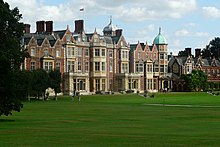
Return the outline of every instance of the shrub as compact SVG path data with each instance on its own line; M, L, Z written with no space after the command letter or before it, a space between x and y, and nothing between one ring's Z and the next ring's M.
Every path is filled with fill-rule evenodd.
M134 93L134 90L127 90L126 93Z

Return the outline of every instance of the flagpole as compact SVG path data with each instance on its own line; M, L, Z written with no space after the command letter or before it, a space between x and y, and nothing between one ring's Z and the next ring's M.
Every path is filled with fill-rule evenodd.
M82 18L84 21L84 7L82 7L81 9L80 7L80 12L82 12Z

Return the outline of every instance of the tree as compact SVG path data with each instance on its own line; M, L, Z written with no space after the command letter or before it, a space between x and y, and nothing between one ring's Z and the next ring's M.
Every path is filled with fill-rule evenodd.
M188 56L186 50L182 51L179 51L178 56L181 57L187 57Z
M33 84L32 82L33 90L35 91L38 98L39 99L41 95L45 96L45 91L49 86L49 77L47 72L43 69L36 69L38 70L34 70L33 73L33 81L32 79Z
M183 75L182 74L181 79L184 79L188 91L205 91L207 88L208 83L207 80L207 75L205 75L205 73L203 71L199 70L193 70L191 74Z
M54 89L55 93L55 98L57 101L57 93L60 93L61 91L61 85L60 87L61 81L61 74L59 70L53 70L55 71L51 71L49 72L50 84L49 86L53 89Z
M212 40L210 42L202 52L204 58L207 58L210 57L208 58L212 57L216 57L214 58L219 59L220 57L220 38L218 37L217 37Z
M18 8L15 8L11 10L10 11L9 4L0 0L0 80L0 117L1 115L5 115L7 116L11 114L13 110L18 111L23 107L21 101L18 96L16 75L18 74L16 72L20 70L20 66L24 59L27 54L26 52L27 51L22 49L20 44L20 40L23 35L24 26L23 23L19 23L20 19L21 21L22 16L19 12Z

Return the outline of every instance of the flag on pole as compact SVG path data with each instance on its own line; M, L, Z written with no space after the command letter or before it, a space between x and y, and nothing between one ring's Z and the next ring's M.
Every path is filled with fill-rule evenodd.
M84 8L80 8L80 11L84 11Z

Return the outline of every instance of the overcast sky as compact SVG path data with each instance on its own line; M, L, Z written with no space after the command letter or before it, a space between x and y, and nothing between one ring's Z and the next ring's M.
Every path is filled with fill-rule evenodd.
M151 45L155 36L158 34L159 27L162 27L162 33L166 38L169 45L169 52L173 52L173 54L177 54L179 50L182 50L187 47L196 48L204 48L206 44L215 37L220 37L220 0L21 0L5 0L12 7L10 8L18 7L23 17L22 22L31 24L31 31L36 32L36 21L41 20L46 20L44 21L53 20L54 22L54 30L60 30L65 29L69 24L71 31L74 31L74 20L79 19L85 19L85 29L86 33L92 33L95 29L102 34L103 28L109 23L110 15L113 19L113 24L117 25L117 27L123 29L123 34L129 44L137 43L138 41L150 44ZM83 12L79 12L81 8L85 8Z

